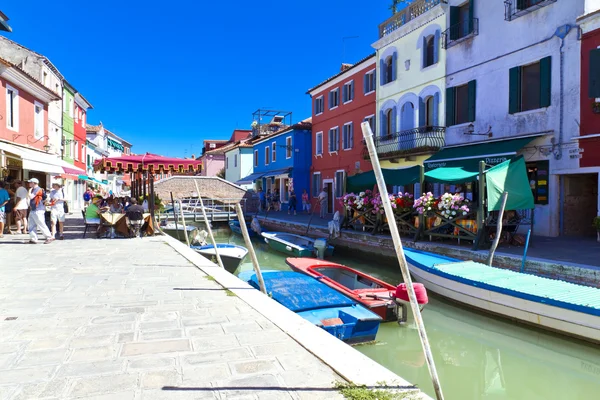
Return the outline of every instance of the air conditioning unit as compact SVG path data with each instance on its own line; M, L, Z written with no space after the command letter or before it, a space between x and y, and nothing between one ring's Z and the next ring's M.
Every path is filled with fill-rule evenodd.
M216 148L216 144L214 143L210 143L209 148L213 149Z

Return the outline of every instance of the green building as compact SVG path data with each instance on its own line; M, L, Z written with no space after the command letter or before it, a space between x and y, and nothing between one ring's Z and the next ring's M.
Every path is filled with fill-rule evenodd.
M75 89L64 80L63 97L63 103L62 107L63 111L62 118L62 138L63 152L62 150L63 159L69 163L74 164L75 141L74 134L74 112L75 108L74 103Z

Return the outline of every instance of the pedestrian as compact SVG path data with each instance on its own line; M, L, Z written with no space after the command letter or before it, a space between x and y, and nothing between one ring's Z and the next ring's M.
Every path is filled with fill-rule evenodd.
M90 203L94 195L94 193L92 189L88 186L86 190L83 195L83 198L85 207L87 207Z
M273 203L274 207L274 211L280 211L281 207L280 198L280 193L279 189L276 189L273 193L273 199L274 197Z
M325 218L327 211L327 203L328 195L324 187L321 192L319 194L318 198L320 206L320 218Z
M267 210L268 211L272 208L273 198L270 189L268 189L266 194Z
M294 215L297 215L297 198L294 190L292 189L290 192L289 198L288 209L288 213L289 215L292 209L294 211Z
M259 212L263 212L266 208L266 203L265 194L262 188L259 188L258 190L259 204Z
M10 199L9 192L5 188L6 185L4 181L0 181L0 238L3 238L4 231L4 227L6 222L6 215L5 206L9 203ZM10 226L9 229L10 231Z
M310 204L309 195L306 189L303 189L302 197L302 211L307 213L308 215L310 212Z
M52 243L54 240L45 222L45 207L46 195L43 189L39 187L39 180L36 178L32 178L27 181L30 188L29 197L31 211L29 217L29 224L28 228L30 237L29 243L33 244L37 244L38 240L37 231L38 227L42 234L46 239L44 243L47 244Z
M64 240L64 233L65 211L64 205L65 199L64 191L59 183L52 183L52 190L50 193L51 219L51 233L53 238L56 238L57 228L58 224L58 228L59 240Z
M27 221L28 203L28 193L27 189L23 186L23 182L19 180L14 182L15 192L15 206L13 210L13 213L17 228L16 234L25 234L28 225Z

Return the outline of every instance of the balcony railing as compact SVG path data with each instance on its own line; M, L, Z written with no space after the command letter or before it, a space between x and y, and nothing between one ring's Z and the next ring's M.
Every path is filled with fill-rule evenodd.
M546 6L556 2L558 0L505 0L505 20L510 21L521 16L532 12L538 9Z
M479 19L474 18L471 20L467 20L454 25L447 29L442 35L442 45L444 49L446 49L455 45L474 36L478 35L479 31Z
M426 126L403 131L388 135L374 137L375 146L379 157L385 159L430 153L435 152L445 145L445 127L435 126ZM363 156L367 161L369 158L368 149L365 147L363 151Z
M416 0L379 25L379 37L381 38L400 28L402 26L440 4L443 0Z

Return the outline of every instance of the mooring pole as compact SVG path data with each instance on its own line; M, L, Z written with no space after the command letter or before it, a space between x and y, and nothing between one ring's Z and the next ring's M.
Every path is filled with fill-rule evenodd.
M213 235L211 226L209 221L207 217L203 202L199 189L198 184L194 178L194 182L200 203L203 216L212 243L214 247L215 255L219 266L224 269L223 263L219 254L217 244Z
M532 229L529 229L528 232L525 245L523 258L522 261L520 272L524 274L525 270L526 258L530 240L531 232L532 234Z
M497 224L496 235L492 244L488 257L487 261L487 265L491 267L493 262L494 254L496 250L499 243L502 232L502 221L507 201L508 192L504 192L501 199L501 206L499 212L498 220Z
M404 252L397 225L394 223L389 223L389 227L400 267L408 292L411 307L417 326L422 346L426 359L437 400L443 400L443 395L433 357L414 289ZM385 213L390 222L395 220L393 209L392 209L379 160L373 139L373 135L368 121L361 124L363 134L369 153Z
M188 248L190 245L190 243L187 231L186 223L185 222L185 218L183 212L183 208L181 200L178 200L180 208L180 210L183 226L184 234Z
M173 212L175 224L175 228L178 240L182 240L180 238L179 232L178 221L178 216L176 211L175 206L173 195L172 191L171 193L170 191L170 195L172 202ZM168 222L168 218L167 216L167 220Z
M254 270L258 280L260 289L264 294L268 294L267 293L265 285L260 268L253 245L250 238L244 217L243 211L239 202L236 206L236 210L242 233L246 245L250 254L253 265Z

